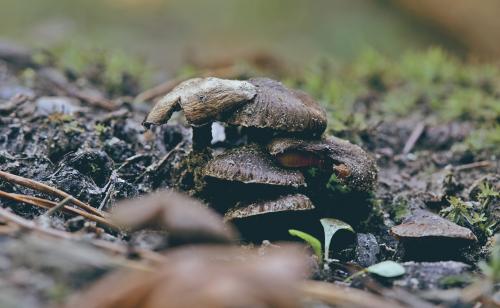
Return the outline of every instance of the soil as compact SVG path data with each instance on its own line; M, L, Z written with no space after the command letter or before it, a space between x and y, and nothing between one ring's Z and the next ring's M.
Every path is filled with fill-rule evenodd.
M94 207L110 212L118 201L135 197L166 187L189 190L197 181L186 166L186 158L198 159L190 156L191 130L181 122L160 126L148 131L140 124L152 106L151 102L135 102L132 96L122 96L104 100L110 93L99 85L60 69L31 63L23 54L24 62L12 57L0 59L0 170L51 185ZM477 262L488 257L491 235L476 234L478 242L459 251L450 258L455 261L419 263L405 254L404 247L388 232L391 227L400 223L418 209L424 209L437 213L448 206L450 196L457 196L465 200L473 200L478 188L477 180L484 179L494 187L499 187L499 165L492 152L484 151L477 153L455 147L472 133L475 123L458 119L446 123L428 124L423 115L416 114L386 119L362 132L346 129L338 136L348 138L356 134L356 142L376 157L379 170L377 190L372 194L360 196L338 194L337 201L342 210L334 215L350 223L358 233L355 237L340 234L334 242L336 247L332 257L339 260L329 264L328 269L315 271L314 278L327 281L344 281L354 270L388 259L403 262L409 274L396 281L383 280L376 282L389 287L393 284L412 291L451 287L442 282L442 278L461 275L468 277L478 272ZM62 303L77 290L90 285L105 273L118 266L110 258L94 247L77 243L60 245L56 240L22 232L2 229L4 221L0 221L0 306L42 307ZM71 214L58 212L43 221L46 226L84 236L90 241L98 239L156 250L165 249L165 243L153 232L139 232L131 236ZM1 206L26 219L39 221L45 210L34 206L6 199L0 199ZM47 198L45 194L0 179L0 191ZM223 147L244 142L244 135L238 134L216 145ZM352 282L353 287L363 287L367 282L361 279ZM471 281L463 278L457 286L465 288ZM210 203L211 196L198 195ZM319 189L317 200L323 198ZM134 89L133 95L139 94L139 89ZM443 300L445 306L454 304ZM295 240L290 237L279 240Z

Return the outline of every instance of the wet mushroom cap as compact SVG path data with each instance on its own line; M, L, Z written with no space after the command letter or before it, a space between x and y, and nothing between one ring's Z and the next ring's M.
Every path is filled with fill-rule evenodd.
M167 231L169 237L177 242L233 242L237 236L236 232L231 225L224 224L222 218L212 210L197 200L171 190L165 190L136 199L124 201L117 204L112 216L113 220L119 225L131 230L148 229L163 230Z
M321 135L326 128L327 122L326 111L311 97L303 92L286 88L281 82L266 78L255 78L247 81L256 87L257 93L254 99L248 103L241 106L224 121L229 124L246 127L263 128L267 128L278 131L293 133L307 133Z
M320 140L305 140L289 138L277 138L273 140L268 144L267 148L270 154L275 157L279 164L284 167L294 168L303 167L318 167L322 168L327 165L327 161L332 164L332 167L339 180L353 190L366 192L371 191L376 183L377 175L377 170L375 160L366 152L360 147L345 140L334 137L328 137Z
M238 219L252 216L268 214L269 213L274 213L290 211L305 211L314 210L315 208L310 199L306 196L302 194L289 194L291 195L281 196L276 199L252 203L244 205L242 204L238 204L233 208L226 212L224 216L224 221L230 221L234 219Z
M390 232L399 239L411 239L440 238L455 239L469 241L477 241L476 237L471 230L460 226L438 215L422 210L420 210L409 217L401 224L391 228Z
M167 122L175 111L179 111L182 109L189 124L196 126L204 125L213 121L220 117L225 113L249 101L255 96L257 91L255 86L246 81L221 79L213 77L206 78L195 78L184 81L176 87L156 104L147 116L142 125L146 127L163 124Z
M302 187L306 185L304 177L300 171L281 168L274 163L269 155L262 150L257 144L250 145L239 147L228 150L209 161L205 167L203 173L205 177L215 178L220 180L241 182L247 184L251 183L281 186Z

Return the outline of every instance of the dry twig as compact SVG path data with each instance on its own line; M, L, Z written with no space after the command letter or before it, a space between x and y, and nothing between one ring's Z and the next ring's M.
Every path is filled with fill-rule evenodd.
M330 305L344 307L358 307L381 308L398 308L402 306L395 302L387 300L383 298L367 292L352 288L347 288L340 287L331 283L309 280L304 282L303 282L300 288L301 293L305 296L313 299L320 300Z
M20 228L63 239L83 241L99 248L104 249L113 253L125 255L129 254L131 252L130 247L98 239L89 240L71 233L51 228L46 228L39 225L32 221L23 218L5 209L0 207L0 218L20 227ZM136 248L132 251L137 254L139 257L152 263L165 262L165 257L155 252L149 250L138 248Z
M14 183L29 188L42 192L58 196L62 198L66 198L72 196L64 191L58 189L34 180L29 179L21 176L14 175L10 173L4 171L0 171L0 178L8 182ZM102 212L87 204L73 197L72 202L79 207L86 210L94 215L102 217L107 217L106 213Z
M51 210L55 208L59 204L52 201L37 197L18 194L10 193L5 192L0 190L0 196L14 201L21 202L43 208ZM103 224L114 229L118 229L118 227L108 220L108 219L88 213L79 209L67 206L62 202L58 203L62 205L64 211L70 213L84 217L92 221ZM69 196L68 199L72 200L73 197Z
M425 127L425 123L420 122L415 127L412 132L410 136L405 144L403 149L402 154L407 154L411 152L415 145L418 140L424 131Z

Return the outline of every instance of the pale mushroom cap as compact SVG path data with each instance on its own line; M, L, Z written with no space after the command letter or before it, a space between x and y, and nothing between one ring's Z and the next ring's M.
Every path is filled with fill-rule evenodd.
M268 144L267 148L270 154L274 156L282 155L289 152L308 153L329 159L335 165L345 165L348 170L346 178L339 178L340 181L351 189L357 191L370 191L374 188L377 178L377 170L375 160L366 152L360 147L345 140L334 137L328 137L320 140L306 140L287 138L278 138L273 140Z
M401 224L391 228L391 233L401 239L411 239L434 238L441 238L458 239L472 241L477 241L476 237L471 230L456 224L440 216L423 210L419 210L407 219Z
M236 237L236 233L232 226L224 224L222 218L212 210L197 200L172 190L166 190L135 199L124 201L117 204L112 216L114 221L119 225L129 229L136 230L145 228L166 230L173 238L188 242L192 241L195 242L229 242L234 241Z
M302 194L289 194L291 195L281 196L276 199L257 202L243 205L244 204L238 204L233 208L226 212L224 216L224 221L229 221L236 219L265 214L272 213L292 211L306 211L315 209L315 208L310 199L306 196Z
M228 150L209 161L205 167L203 172L204 176L215 178L221 180L241 182L247 184L252 183L281 186L300 187L306 185L304 177L301 171L285 169L275 165L270 156L261 149L258 145L253 144Z
M225 120L229 124L247 127L264 128L285 132L296 133L308 133L321 135L326 128L327 123L326 112L312 97L303 92L287 88L280 82L266 78L255 78L248 81L257 88L257 93L254 99L248 103L241 106L231 115Z
M251 100L256 94L256 87L246 81L221 79L213 77L195 78L184 81L176 87L164 97L155 105L142 124L147 127L151 125L157 125L166 123L175 111L183 110L186 118L189 123L194 126L204 125L221 117L227 112Z

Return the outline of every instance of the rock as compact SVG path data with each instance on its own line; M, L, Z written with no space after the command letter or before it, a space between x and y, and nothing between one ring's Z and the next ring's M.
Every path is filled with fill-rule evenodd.
M357 263L364 267L367 267L374 264L378 262L378 254L380 253L380 249L377 240L373 234L369 233L366 234L362 233L358 233L357 236L356 255L356 259Z
M414 290L434 289L440 287L440 281L446 277L459 275L465 273L470 266L462 262L450 261L445 261L443 262L406 262L402 264L405 267L406 273L403 277L395 281L394 280L394 285Z
M66 164L76 169L83 174L88 176L93 179L98 186L103 187L109 179L114 165L112 159L104 151L94 150L83 150L71 155L65 159Z
M39 98L35 101L36 107L36 112L42 116L46 116L57 113L62 114L70 115L74 113L79 109L74 100L67 97L45 96Z

